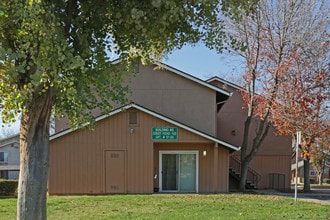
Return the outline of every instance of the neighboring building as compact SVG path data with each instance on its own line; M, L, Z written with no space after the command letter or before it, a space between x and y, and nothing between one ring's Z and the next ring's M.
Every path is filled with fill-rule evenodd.
M230 188L230 162L231 154L239 149L240 142L239 138L241 126L241 118L234 115L242 110L242 103L238 104L232 98L236 99L236 90L229 87L225 89L210 84L178 70L163 64L146 66L138 65L136 76L130 80L129 84L132 94L130 98L133 103L123 106L118 106L110 115L97 117L98 125L93 131L87 129L73 130L69 129L64 119L56 122L55 133L51 138L50 153L49 194L99 194L122 193L184 192L201 193L211 193L228 192ZM291 153L287 158L287 148L291 148L291 143L287 147L287 142L273 136L266 144L272 144L258 155L257 161L268 169L260 169L262 177L260 181L261 188L269 188L269 173L279 173L285 175L285 188L290 181ZM279 151L272 148L277 144ZM233 129L236 136L232 139ZM226 117L230 120L222 120Z
M304 161L299 158L298 167L297 183L299 184L303 184L304 182ZM310 167L309 176L311 183L318 183L318 179L317 172L315 168L311 162L310 163ZM330 162L326 162L325 165L323 172L323 180L326 179L330 179ZM296 174L296 165L295 161L293 161L291 167L291 183L295 183Z
M20 161L19 142L19 135L14 135L1 140L0 141L0 179L18 179L19 177L19 165Z
M268 133L259 150L254 158L250 163L250 169L248 175L248 180L260 189L267 188L283 189L290 189L291 174L291 158L292 154L291 141L291 137L277 135L275 129L271 128ZM214 77L206 81L218 87L229 91L233 94L223 105L223 106L217 115L217 137L220 139L238 146L242 145L244 126L247 115L245 104L241 95L241 87L232 83L217 77ZM231 155L230 166L234 169L239 169L240 163L240 151L239 151ZM238 188L238 179L235 180L235 175L231 172L231 189ZM252 126L250 130L251 142L255 134L256 123L252 123Z

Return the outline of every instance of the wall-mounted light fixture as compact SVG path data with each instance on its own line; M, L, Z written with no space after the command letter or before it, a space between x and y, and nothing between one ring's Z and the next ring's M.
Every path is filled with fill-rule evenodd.
M236 135L236 131L233 129L231 132L231 133L234 137Z
M205 150L203 150L203 156L206 156L207 155L207 151Z
M135 128L130 128L129 132L131 133L129 134L133 134L135 132Z

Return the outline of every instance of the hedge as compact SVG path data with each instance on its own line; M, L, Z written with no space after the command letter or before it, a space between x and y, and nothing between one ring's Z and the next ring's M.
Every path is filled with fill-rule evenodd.
M310 184L315 184L316 182L316 180L314 179L310 179Z
M0 179L0 196L15 196L17 195L18 181L16 180L12 180Z

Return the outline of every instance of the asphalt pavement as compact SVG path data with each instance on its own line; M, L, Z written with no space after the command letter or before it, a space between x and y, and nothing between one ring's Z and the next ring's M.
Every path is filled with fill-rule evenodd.
M297 200L313 202L330 205L330 189L311 189L311 191L309 192L304 192L298 191L297 196ZM294 192L288 192L290 193L275 191L277 190L258 190L254 191L258 194L275 195L290 197L294 200Z
M324 204L329 204L330 206L330 189L312 189L311 192L305 193L298 193L297 195L298 201L299 199L304 200L321 203Z

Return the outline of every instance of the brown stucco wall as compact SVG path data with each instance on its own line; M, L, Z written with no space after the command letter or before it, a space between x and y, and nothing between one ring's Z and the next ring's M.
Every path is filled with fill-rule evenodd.
M139 73L131 79L129 86L132 91L132 96L129 98L134 102L143 106L151 109L170 118L172 118L182 123L190 126L194 128L212 135L216 135L216 92L197 83L169 71L164 69L157 69L156 66L149 66L139 65Z
M127 83L131 91L127 96L130 101L185 124L213 136L216 136L216 91L213 90L165 69L160 69L155 65L143 66L145 65L140 64L135 76L127 79ZM62 131L68 127L66 119L61 119L56 121L56 132ZM95 110L95 115L97 116L101 113ZM114 105L115 108L120 106Z

